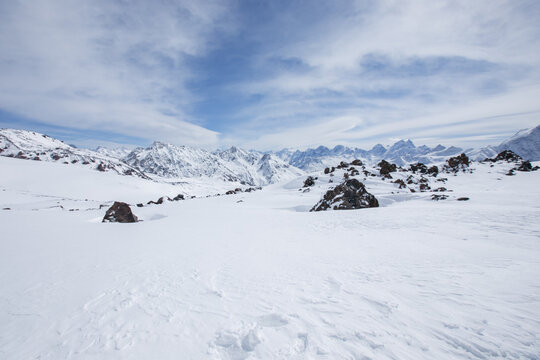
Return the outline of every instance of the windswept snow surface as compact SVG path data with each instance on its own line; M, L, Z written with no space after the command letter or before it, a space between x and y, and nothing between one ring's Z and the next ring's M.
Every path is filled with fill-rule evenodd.
M143 222L132 224L101 224L105 210L83 205L86 198L118 200L114 192L135 201L137 191L120 189L135 186L136 180L88 170L97 189L109 189L89 195L89 187L75 185L82 175L74 167L0 158L0 208L13 207L0 213L0 359L290 359L538 359L540 352L540 189L540 171L504 176L510 165L474 164L475 173L448 176L447 187L455 190L447 201L431 201L429 192L412 194L382 181L368 180L365 186L381 200L381 208L311 213L306 211L318 201L325 185L317 185L308 193L298 191L305 177L269 186L258 192L173 202L132 209ZM55 196L59 204L77 202L80 211L42 206L43 196ZM56 186L41 182L61 167ZM30 178L25 164L40 165ZM144 189L142 195L156 195L164 189ZM455 201L460 195L470 197L469 201Z

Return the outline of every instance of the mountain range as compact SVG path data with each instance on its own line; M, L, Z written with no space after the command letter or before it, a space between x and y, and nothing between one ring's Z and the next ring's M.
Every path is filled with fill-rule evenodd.
M24 159L47 161L90 167L100 171L112 171L118 174L157 180L165 180L200 177L206 177L253 186L262 186L293 178L308 172L317 171L325 167L337 164L341 161L361 160L368 163L376 163L383 159L399 165L415 162L430 163L441 163L450 157L465 152L472 160L481 160L492 157L502 150L511 150L525 159L533 161L540 160L540 125L534 128L522 130L499 145L465 149L459 147L438 145L434 147L417 146L410 140L400 140L390 146L376 145L369 150L339 145L331 149L322 145L314 149L300 150L283 149L279 151L264 153L252 150L248 151L234 146L225 150L209 151L193 147L172 145L156 141L147 148L140 147L133 150L122 148L112 149L100 146L94 150L77 148L62 141L33 131L10 129L0 129L0 155Z
M425 164L443 162L449 157L465 153L472 159L477 161L494 156L502 150L511 150L525 159L533 161L540 160L540 126L531 129L521 130L509 139L499 145L464 149L459 147L438 145L432 148L425 145L416 147L411 140L400 140L388 147L378 144L369 150L339 145L331 149L324 146L320 146L314 149L308 149L303 151L284 149L273 153L290 164L306 171L313 171L336 164L343 160L350 161L354 159L360 159L369 163L378 162L383 159L398 165L403 165L413 162L421 162Z
M165 178L211 177L226 181L237 182L248 185L257 186L266 185L301 175L302 171L290 165L275 155L262 153L254 151L247 151L233 146L227 150L211 152L201 149L185 146L177 146L160 142L154 142L149 148L137 148L123 158L126 163L148 174L152 174Z

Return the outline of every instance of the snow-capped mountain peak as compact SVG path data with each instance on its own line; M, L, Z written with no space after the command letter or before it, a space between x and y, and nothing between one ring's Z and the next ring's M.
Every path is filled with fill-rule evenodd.
M212 177L227 181L238 182L254 186L265 185L280 180L300 175L302 171L293 167L276 157L272 156L266 157L260 153L253 151L248 151L234 146L226 150L213 152L186 146L177 146L160 142L154 142L149 148L138 148L125 157L126 162L144 172L166 178Z

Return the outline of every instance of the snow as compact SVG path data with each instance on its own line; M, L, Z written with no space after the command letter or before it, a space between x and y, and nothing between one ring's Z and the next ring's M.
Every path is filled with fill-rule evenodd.
M498 146L499 151L506 150L511 150L519 155L526 160L535 161L540 160L540 125L536 127L529 129L525 129L518 132L509 139Z
M380 199L380 208L349 211L307 212L329 186L330 175L314 174L320 178L307 194L299 191L305 176L267 186L262 191L207 198L203 196L230 185L222 182L172 185L67 165L0 158L0 208L11 207L0 211L0 359L178 359L281 359L285 358L432 359L537 359L540 352L540 298L538 283L540 276L539 171L505 176L512 164L474 164L474 173L445 174L451 198L437 202L429 200L431 193L414 193L373 176L364 181L368 190ZM134 224L101 224L106 209L98 209L93 202L120 200L135 202L186 191L202 197L131 209L144 221ZM65 208L51 208L50 199ZM467 202L455 201L460 196L471 197ZM76 205L79 211L67 211Z
M38 161L54 162L82 167L90 168L102 171L111 171L120 174L145 178L145 175L116 158L109 156L103 152L97 152L86 149L79 149L69 145L57 139L52 138L46 135L31 131L12 129L0 129L0 156L13 157Z
M240 182L253 186L266 185L277 181L294 178L304 172L274 156L253 151L247 151L234 147L227 150L212 153L205 150L184 146L177 146L158 142L154 142L149 148L138 148L124 158L125 162L148 174L152 174L171 179L180 177L191 178L211 177L222 180Z

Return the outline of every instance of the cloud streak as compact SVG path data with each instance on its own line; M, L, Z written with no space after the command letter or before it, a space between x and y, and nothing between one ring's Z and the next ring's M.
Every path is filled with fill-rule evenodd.
M49 125L90 132L96 130L151 140L156 139L175 143L211 147L236 144L259 149L344 144L364 146L401 137L437 140L451 139L461 146L476 141L481 146L497 136L509 135L517 129L537 125L540 108L538 104L540 79L540 3L532 0L432 1L428 0L338 1L314 4L292 1L253 2L247 1L113 1L97 0L92 2L35 0L0 3L0 109Z
M29 2L25 1L3 2L0 14L0 108L50 124L79 129L97 129L150 138L160 138L194 144L216 144L217 133L196 124L186 111L193 98L184 85L190 78L190 71L184 64L185 56L197 56L207 51L209 37L221 25L221 19L227 16L227 8L218 2L201 4L193 2L99 1L85 2L36 0Z

